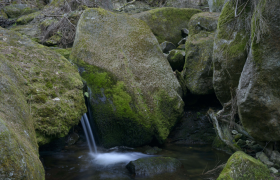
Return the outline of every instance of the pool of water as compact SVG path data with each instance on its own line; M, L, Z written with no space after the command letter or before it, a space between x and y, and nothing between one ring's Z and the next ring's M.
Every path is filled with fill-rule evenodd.
M60 152L47 152L49 151L40 152L40 157L46 170L46 180L99 180L146 180L190 180L211 179L211 177L203 174L208 170L212 169L218 165L226 162L229 157L229 155L223 152L215 150L209 145L185 145L167 144L162 148L163 150L157 155L162 156L178 158L182 162L183 167L175 172L161 174L150 177L133 177L125 167L131 160L135 160L139 158L145 158L151 156L144 153L144 148L136 148L136 149L121 147L106 149L98 148L99 154L89 153L86 143L80 143L80 144L65 148L65 149Z

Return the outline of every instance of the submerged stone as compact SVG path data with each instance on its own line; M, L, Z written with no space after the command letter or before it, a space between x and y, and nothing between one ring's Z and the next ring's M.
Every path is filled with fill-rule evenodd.
M131 173L137 176L151 176L157 174L169 172L173 172L182 167L182 163L178 160L174 158L168 157L152 157L150 158L142 158L134 161L130 161L130 163L126 165L126 167L130 172Z

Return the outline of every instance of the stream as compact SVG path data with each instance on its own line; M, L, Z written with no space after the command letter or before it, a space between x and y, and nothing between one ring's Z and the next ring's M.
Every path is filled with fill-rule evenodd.
M146 148L135 148L117 147L109 149L98 148L98 153L89 153L87 142L79 140L76 144L65 148L61 152L45 151L40 151L40 157L46 170L46 180L110 180L108 179L117 180L129 180L133 179L138 180L160 180L164 179L169 180L190 180L211 179L211 177L202 174L211 169L212 169L218 165L226 162L229 157L229 155L221 151L218 151L212 148L211 145L188 145L166 144L162 147L162 151L156 154L160 156L173 157L178 159L182 162L183 167L175 172L161 174L150 177L133 177L125 167L130 161L140 158L150 157L151 155L144 154Z

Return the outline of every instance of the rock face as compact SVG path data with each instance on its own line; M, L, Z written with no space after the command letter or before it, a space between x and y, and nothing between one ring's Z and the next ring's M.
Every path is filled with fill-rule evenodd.
M210 94L214 92L212 81L213 81L212 56L215 32L219 15L218 13L211 13L205 12L207 13L201 13L194 15L191 19L189 23L189 36L186 42L185 46L186 52L186 56L184 68L183 73L182 73L185 80L188 88L193 94L202 95Z
M224 180L245 179L264 179L271 180L274 178L270 177L270 172L268 168L258 160L246 154L241 151L238 151L231 156L223 170L217 180Z
M177 45L178 43L182 38L182 36L180 30L183 28L188 28L188 23L190 19L193 15L198 13L202 11L195 9L190 9L168 8L158 8L152 10L133 15L133 17L140 19L146 22L151 29L154 34L157 38L159 43L161 43L165 41L169 41Z
M238 112L243 125L251 136L260 141L280 141L280 123L279 125L280 117L280 96L279 92L280 86L280 66L279 62L280 54L280 44L278 40L280 36L276 28L280 25L280 12L276 9L280 9L280 2L270 3L266 1L258 3L258 8L262 9L261 16L254 16L252 20L251 39L252 44L251 45L250 51L241 75L238 87L237 98ZM263 29L259 29L260 18L265 18L267 27Z
M106 147L121 145L132 146L138 146L150 142L154 138L159 142L163 142L178 119L182 117L184 103L181 98L182 94L182 90L168 62L164 56L156 39L147 25L143 21L124 15L115 14L101 9L87 9L82 15L79 21L75 41L70 58L74 62L80 67L81 75L86 81L91 90L89 93L93 117L96 123L101 143Z
M27 102L28 112L33 117L35 130L36 130L37 142L40 145L50 142L53 139L67 135L71 127L78 124L81 116L86 110L84 103L83 92L82 90L83 84L77 70L63 57L51 50L31 41L31 40L12 31L2 29L0 30L1 38L0 50L2 53L2 58L5 59L13 65L10 68L17 70L18 75L23 78L20 83L24 93L21 101Z
M6 30L0 28L0 60L0 99L1 97L0 106L0 147L1 145L0 154L0 179L44 179L44 169L39 159L38 149L32 116L30 112L29 106L26 101L25 91L28 90L27 86L24 84L25 80L21 73L22 69L15 68L15 62L10 60L15 58L11 51L17 51L18 49L11 44L11 36L14 33L10 33ZM13 43L19 44L14 39Z
M169 172L173 172L175 171L182 166L182 163L178 160L174 158L166 157L153 157L149 158L143 158L133 161L130 162L126 167L131 173L136 175L137 176L151 176L157 174Z
M235 6L233 2L228 2L225 6L220 16L218 24L217 34L215 38L213 57L214 69L213 80L213 84L216 96L222 104L223 104L231 100L231 93L235 94L235 91L238 85L240 76L244 66L247 56L246 46L249 39L249 34L246 30L246 22L245 18L250 15L246 13L241 14L238 18L234 18L234 12Z

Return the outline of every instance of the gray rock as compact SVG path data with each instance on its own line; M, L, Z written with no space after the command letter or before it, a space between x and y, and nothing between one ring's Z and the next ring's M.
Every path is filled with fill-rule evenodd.
M270 158L271 161L275 163L280 164L280 153L277 151L272 151Z
M183 28L181 29L182 37L186 38L184 37L187 37L189 34L189 30L185 28Z
M134 161L130 161L130 162L126 167L130 172L131 173L136 175L137 176L151 176L157 174L169 172L173 172L180 168L182 165L182 163L178 160L174 158L166 157L153 157L149 158L142 158Z
M275 164L273 162L269 161L269 159L264 152L260 152L256 153L256 158L260 160L262 162L269 167L273 166Z
M188 38L186 37L184 38L182 38L178 43L178 45L185 44L185 42L186 42Z
M36 9L33 9L31 5L23 4L12 4L7 6L6 6L3 8L5 13L7 14L9 18L16 18L22 15L24 15L32 13L36 11Z
M120 145L125 146L140 146L149 143L156 136L158 143L163 143L169 134L171 129L182 116L184 103L182 99L182 89L167 60L163 54L156 38L151 31L149 27L145 22L123 14L116 14L100 8L92 8L84 11L78 23L75 42L71 52L70 59L80 67L85 69L82 75L90 88L90 102L92 107L92 114L95 120L96 126L99 131L100 142L106 147L111 147Z
M171 66L173 70L173 71L178 70L178 71L182 71L185 61L185 51L181 50L171 50L168 55L167 58L167 59Z
M234 130L232 130L232 134L234 135L238 134L238 131Z
M225 7L221 14L219 18L225 20L220 21L215 38L214 46L213 51L213 63L214 67L213 80L213 84L216 96L221 103L222 104L229 102L231 99L231 93L234 93L238 85L240 76L247 58L247 53L246 46L249 39L251 35L245 29L248 23L245 20L250 14L246 12L242 13L239 18L234 18L234 16L229 16L227 9L230 9L230 13L234 14L235 3L229 2Z
M278 170L273 167L272 167L268 169L270 170L270 172L274 174L278 173Z
M262 16L266 18L269 31L267 35L263 36L262 35L258 42L254 35L258 33L256 28L252 33L250 51L241 75L237 91L237 101L239 116L244 127L253 138L259 141L280 141L280 96L279 92L280 86L280 65L279 61L280 55L279 46L276 42L278 30L276 30L280 25L280 11L278 11L280 7L280 1L274 1L273 4L267 2L259 4L263 10ZM252 24L259 21L259 17L254 16L252 20Z
M176 49L176 47L173 43L166 41L164 41L164 42L160 44L160 45L162 52L168 54L169 52L170 51L174 49Z

